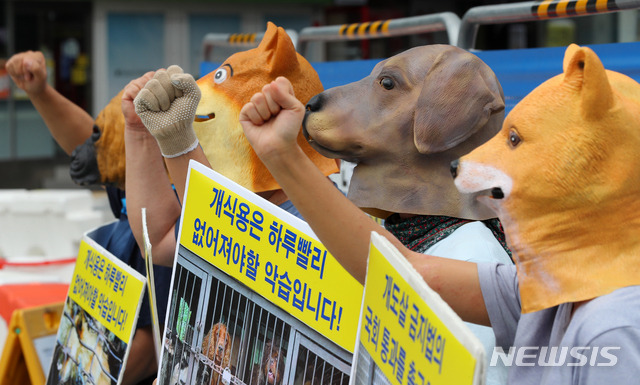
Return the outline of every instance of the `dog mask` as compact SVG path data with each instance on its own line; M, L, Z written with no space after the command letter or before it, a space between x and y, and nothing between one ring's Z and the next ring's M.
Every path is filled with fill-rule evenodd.
M119 92L99 114L94 123L93 133L85 142L74 149L71 156L70 173L72 180L80 185L109 184L124 189L125 183L125 165L124 118L121 108L123 89Z
M239 121L240 110L250 99L253 94L260 91L264 85L280 76L285 76L291 81L297 98L304 103L323 89L320 79L307 60L297 53L290 38L283 29L269 22L263 38L258 47L231 55L220 67L197 81L202 95L197 111L198 117L194 123L194 129L207 158L213 169L254 192L276 190L280 188L248 143ZM96 121L97 129L88 141L76 149L72 156L71 174L74 181L82 185L98 183L111 184L124 188L125 175L124 128L124 117L121 111L121 91L100 113ZM338 171L338 163L319 154L309 146L301 133L297 141L307 155L326 176Z
M443 215L472 219L487 219L495 216L489 209L457 191L449 172L450 162L488 140L499 131L504 115L504 104L501 86L490 68L472 53L447 45L429 45L411 49L378 63L369 76L359 81L324 91L308 103L304 126L304 131L313 147L325 156L356 162L347 197L370 214L383 218L395 212L429 215Z
M268 23L267 29L259 47L232 55L217 69L197 81L202 93L201 100L196 113L201 118L194 124L194 128L212 168L250 190L257 192L280 189L280 187L259 159L248 142L239 121L240 110L250 99L253 94L260 91L265 84L274 80L279 76L285 76L291 81L296 97L305 104L312 96L322 91L323 87L317 74L308 62L297 52L286 32L272 23ZM312 149L300 132L298 142L307 156L327 175L338 171L336 162L321 155Z
M531 312L565 303L592 299L622 287L640 285L640 85L625 75L604 69L596 54L589 48L572 45L565 52L564 73L548 80L531 92L511 111L498 135L460 160L455 181L461 191L474 194L498 213L517 262L522 311Z

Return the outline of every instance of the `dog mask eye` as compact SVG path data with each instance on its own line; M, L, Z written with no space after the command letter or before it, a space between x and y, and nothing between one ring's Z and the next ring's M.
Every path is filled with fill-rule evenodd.
M509 143L514 149L521 141L521 139L516 131L512 129L509 134Z
M214 75L214 82L218 84L219 84L225 81L227 77L227 70L224 68L219 68Z
M392 79L390 78L384 77L379 80L380 85L386 89L389 90L393 89L395 85Z

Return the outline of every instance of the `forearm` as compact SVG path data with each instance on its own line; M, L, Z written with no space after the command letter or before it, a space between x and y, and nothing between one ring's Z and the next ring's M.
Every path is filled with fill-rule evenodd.
M406 248L400 241L360 210L332 185L301 151L297 148L289 154L280 154L266 164L294 204L329 251L343 266L346 270L363 284L366 273L366 265L369 251L371 231L374 231L386 237L407 259L424 279L453 309L465 321L488 325L489 321L481 292L476 264L474 263L442 258L416 253Z
M175 232L175 224L180 214L181 209L164 166L164 162L156 141L147 131L125 130L126 174L126 187L127 210L131 228L135 238L142 250L144 246L144 241L142 229L141 208L146 207L147 225L155 264L172 266L176 245Z
M210 165L201 147L197 146L194 150L180 156L171 158L165 158L165 163L166 165L179 198L181 205L183 202L184 194L186 187L186 179L189 167L189 163L191 159L195 160L204 165L210 168Z
M300 212L316 234L334 257L342 264L344 268L360 282L364 283L371 233L374 231L386 237L399 249L403 248L402 244L392 235L347 199L317 168L304 154L300 148L296 147L286 153L281 152L265 163L271 172L292 202Z
M122 385L135 385L140 383L150 377L157 372L157 361L155 355L154 349L153 331L150 325L136 329L134 337L132 341L130 351L128 356L126 368L122 380Z
M296 99L290 81L280 76L276 81L264 86L262 92L256 93L241 111L240 118L245 134L256 152L324 245L343 267L360 282L364 284L371 232L376 232L391 242L417 270L428 284L442 296L464 320L488 325L488 318L480 287L477 266L473 263L457 261L418 254L405 247L400 241L370 218L336 189L302 151L296 143L296 137L304 116L304 106Z
M433 290L437 292L448 305L465 321L482 325L491 326L482 294L478 274L478 269L476 263L409 252L403 254Z
M91 136L94 123L94 120L90 114L59 93L48 84L43 91L36 95L29 95L31 102L42 117L49 130L56 141L66 153L70 155L77 146L83 143Z

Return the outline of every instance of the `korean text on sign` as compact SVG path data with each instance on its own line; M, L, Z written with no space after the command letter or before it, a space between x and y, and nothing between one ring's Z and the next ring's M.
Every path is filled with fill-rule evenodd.
M81 244L68 296L77 303L98 321L124 341L129 341L134 326L133 321L136 317L144 285L143 281L131 274L130 268L114 257L105 253L100 252L83 240Z
M428 292L419 293L406 279L407 272L400 273L386 258L397 258L396 254L388 257L372 244L369 258L360 327L360 343L392 384L473 384L476 368L476 359L450 330L448 326L425 301L424 297ZM427 286L421 278L416 280ZM444 302L438 297L444 307Z
M349 351L354 349L362 287L327 251L320 241L315 238L307 225L279 208L248 192L233 182L210 170L192 164L190 172L181 225L180 244L249 287Z

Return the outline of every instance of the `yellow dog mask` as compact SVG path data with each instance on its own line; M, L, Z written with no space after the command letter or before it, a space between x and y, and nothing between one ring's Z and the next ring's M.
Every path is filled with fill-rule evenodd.
M255 93L261 91L263 86L281 76L287 77L292 83L296 97L304 104L315 95L323 90L319 77L307 60L297 53L290 38L282 28L269 23L266 32L259 46L253 49L232 55L217 69L197 81L202 94L196 113L199 117L205 116L210 118L200 119L194 124L195 132L213 169L255 192L274 190L281 188L259 159L248 142L239 121L239 112ZM336 161L324 157L312 149L300 131L298 138L298 143L309 158L327 175L338 171Z
M488 142L460 159L455 182L460 191L478 195L480 199L495 210L503 224L517 264L522 310L525 314L564 303L583 301L607 294L619 288L640 284L640 84L625 75L605 69L596 54L589 48L572 45L566 49L563 67L564 73L548 80L531 92L508 115L500 132Z

